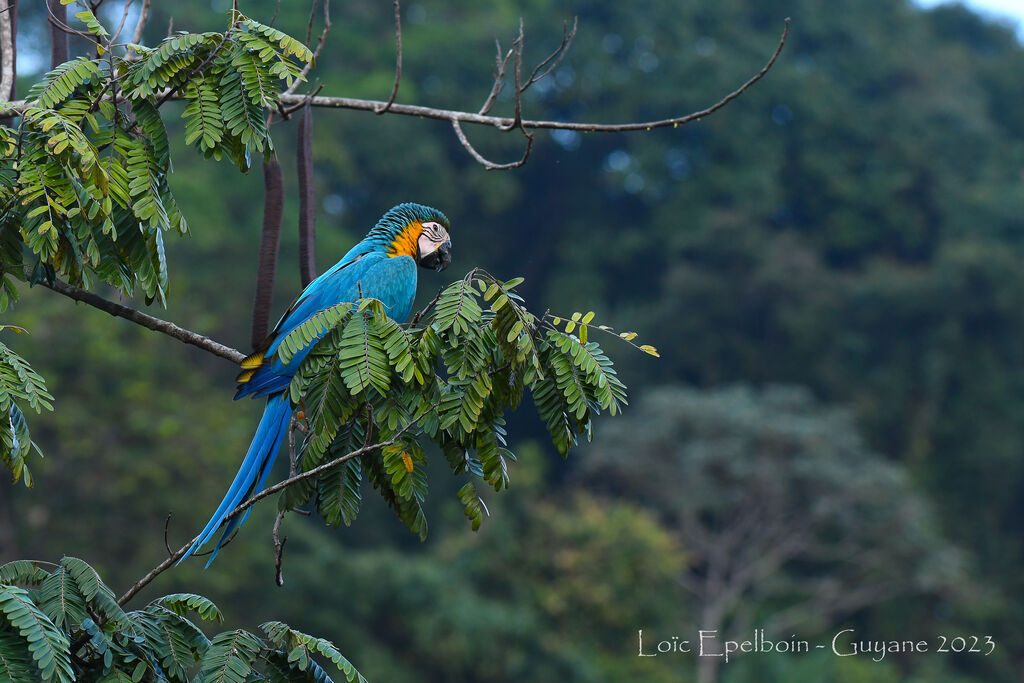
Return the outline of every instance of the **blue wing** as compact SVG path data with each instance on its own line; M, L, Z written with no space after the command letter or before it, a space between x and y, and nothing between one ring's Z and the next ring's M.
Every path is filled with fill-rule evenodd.
M389 317L401 323L409 316L416 290L417 276L415 260L408 256L391 257L379 252L371 252L343 260L311 283L288 309L271 334L258 351L243 362L243 372L239 377L239 386L235 399L249 395L262 396L282 391L287 387L301 362L315 343L316 339L293 356L287 366L276 357L277 348L286 336L316 313L339 303L356 300L360 297L379 299L387 309Z

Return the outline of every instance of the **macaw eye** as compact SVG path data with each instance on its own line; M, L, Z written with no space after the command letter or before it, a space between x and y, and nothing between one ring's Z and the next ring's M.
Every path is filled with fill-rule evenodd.
M423 232L421 233L434 243L441 243L447 239L447 234L443 226L436 222L430 221L422 224Z

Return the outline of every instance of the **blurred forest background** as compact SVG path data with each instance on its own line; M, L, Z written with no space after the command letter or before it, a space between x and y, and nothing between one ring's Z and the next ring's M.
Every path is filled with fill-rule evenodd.
M718 114L682 128L618 135L540 132L531 160L519 171L486 172L466 154L444 122L344 111L315 111L318 260L324 270L397 201L420 201L442 208L452 218L455 264L444 275L421 275L420 299L475 265L504 278L525 275L524 293L533 310L590 310L620 329L636 329L662 352L659 360L608 344L633 399L623 418L598 418L594 444L561 461L534 414L517 414L508 428L520 455L510 492L488 498L491 516L476 535L469 530L442 464L430 498L432 536L419 544L373 495L355 526L335 532L317 520L288 517L283 588L274 586L271 505L264 505L210 570L193 561L158 578L152 595L187 589L208 595L243 626L275 617L332 640L369 679L379 681L679 681L698 676L691 656L637 657L637 629L658 638L720 627L728 637L828 639L841 628L855 628L860 640L929 640L929 654L839 658L829 653L748 656L698 672L708 681L1017 681L1024 665L1024 342L1024 52L1012 30L953 5L924 11L898 0L802 0L635 2L424 0L404 3L404 74L398 101L476 111L491 86L495 35L510 45L521 15L527 24L526 62L543 59L559 42L563 22L579 16L579 34L566 62L526 95L526 117L609 122L662 118L705 107L755 73L773 50L787 15L794 23L784 54L765 80ZM0 486L0 560L76 555L97 566L114 588L124 589L165 556L164 520L170 510L169 543L175 549L202 527L238 466L260 413L256 402L232 403L234 366L38 288L5 319L32 332L4 339L49 380L56 412L32 417L33 434L47 455L34 465L36 489ZM168 244L171 286L169 310L152 312L241 349L246 349L262 202L261 173L244 176L183 149L179 124L171 182L194 234ZM327 94L384 99L392 87L394 56L391 3L354 0L332 6L334 27L313 76ZM154 2L145 42L160 41L173 11L174 29L219 30L229 1ZM19 19L19 92L23 93L50 60L43 3L23 2ZM294 120L274 128L287 188L286 226L296 224ZM285 228L277 287L279 312L299 289L295 232ZM518 159L521 137L468 127L467 134L491 158ZM936 654L937 636L993 636L993 654ZM281 2L276 26L304 37L308 2ZM242 11L268 22L278 2L243 0Z

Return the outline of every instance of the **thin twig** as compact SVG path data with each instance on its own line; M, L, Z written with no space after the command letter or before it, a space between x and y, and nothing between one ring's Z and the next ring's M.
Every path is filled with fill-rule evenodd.
M115 32L109 41L111 45L116 44L117 40L121 33L126 23L130 8L134 1L135 0L125 0L122 16L118 26Z
M521 92L525 92L531 85L545 78L556 68L557 68L566 55L577 32L578 24L578 17L576 17L571 32L566 25L563 25L563 36L562 41L558 48L544 60L535 67L527 81L522 87Z
M481 155L471 144L462 129L458 120L452 120L451 122L457 138L462 145L478 163L484 166L485 170L506 170L516 168L525 164L532 149L533 135L523 130L527 143L522 158L517 161L503 164L492 162Z
M92 41L95 40L95 36L86 32L73 29L67 24L66 15L66 6L64 9L62 20L47 3L47 8L49 16L48 20L51 26L69 35L77 35Z
M289 119L291 114L307 106L311 106L311 98L315 97L324 87L324 83L319 83L317 87L312 92L307 95L302 96L303 100L299 103L287 108L280 112L282 116L285 120Z
M489 112L502 88L504 80L504 75L509 60L513 54L513 49L509 49L503 58L499 41L495 37L496 53L496 67L494 81L491 91L478 113L480 115L485 115Z
M282 94L282 97L293 94L301 82L304 82L320 55L332 26L330 15L330 0L325 0L324 5L324 25L322 30L316 47L313 51L313 58L305 65L301 71L301 77L294 80ZM310 44L309 43L312 30L313 17L317 4L315 0L311 8L309 23L307 29L306 45ZM323 87L322 85L316 89L316 93Z
M280 510L273 526L272 535L275 552L275 582L280 587L284 585L283 572L282 567L284 546L289 537L285 536L282 540L279 536L280 526L285 514L286 510Z
M140 15L133 33L132 39L132 43L137 44L141 44L144 29L148 19L151 0L143 0L140 12Z
M164 533L164 541L165 547L169 556L173 554L173 551L170 549L168 537L169 525L173 512L169 512L165 520Z
M288 537L281 539L279 535L281 523L287 510L279 510L272 531L272 535L275 552L275 582L280 587L284 585L283 572L282 568L284 547ZM297 455L295 433L297 422L296 414L292 413L287 430L289 450L289 476L295 476L297 472Z
M299 473L265 489L249 498L224 517L225 522L240 514L260 501L296 483L313 477L317 477L349 461L378 449L392 445L398 441L402 434L418 422L418 420L413 420L387 440L367 445L353 451L305 472Z
M416 314L410 323L409 327L414 329L424 315L426 315L436 304L442 295L444 289L442 286L438 291L435 297L421 310Z
M318 476L351 460L373 451L393 444L410 428L419 421L413 420L393 435L391 439L359 448L313 469L288 478L252 496L224 517L225 521L233 518L267 497L276 493L300 481ZM197 536L158 564L131 587L118 599L118 604L123 606L159 575L175 564L199 537Z
M521 86L521 78L522 60L525 41L524 24L523 19L520 18L518 37L513 42L513 48L514 52L513 61L514 95L514 115L512 123L506 128L499 126L499 129L506 130L511 130L517 127L522 128L522 94L524 90Z
M57 280L51 284L44 282L40 283L58 293L106 312L114 316L123 318L154 331L160 332L187 344L195 346L215 355L239 364L245 357L241 352L204 336L181 327L173 323L159 319L132 308L110 301L92 293Z
M402 72L402 40L401 29L400 6L399 0L393 0L395 24L396 46L396 63L394 84L389 98L385 104L374 112L379 115L384 113L390 109L398 93Z
M312 38L312 32L315 14L318 4L318 0L313 0L310 11L308 20L306 37L304 44L308 46Z
M160 574L175 564L187 551L194 541L190 541L184 545L161 562L126 591L118 600L118 605L123 606L137 594L141 590L155 579Z

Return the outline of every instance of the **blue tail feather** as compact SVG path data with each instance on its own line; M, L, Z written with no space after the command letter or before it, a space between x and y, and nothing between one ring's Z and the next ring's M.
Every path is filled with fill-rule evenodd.
M233 518L225 523L225 517L254 492L262 489L272 469L278 451L286 433L292 411L287 392L268 397L266 407L252 442L235 478L221 503L204 529L179 561L183 561L208 542L221 526L225 527L206 565L211 563L231 533L247 519L252 507L241 516Z

